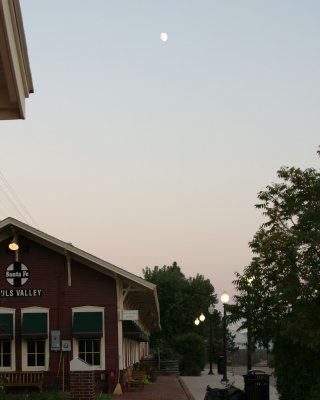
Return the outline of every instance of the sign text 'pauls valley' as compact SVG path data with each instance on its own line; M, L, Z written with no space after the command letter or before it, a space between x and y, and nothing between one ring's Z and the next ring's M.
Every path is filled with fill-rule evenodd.
M42 296L42 289L0 289L0 297L37 297Z

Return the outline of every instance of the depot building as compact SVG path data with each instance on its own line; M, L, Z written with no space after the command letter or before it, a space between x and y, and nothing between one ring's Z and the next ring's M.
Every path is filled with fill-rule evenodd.
M94 369L95 384L96 390L112 392L117 383L124 385L125 370L149 354L149 336L152 331L160 329L159 307L156 286L126 271L28 225L12 218L8 218L0 222L0 373L10 373L34 371L44 371L43 389L57 388L68 390L70 374L70 364L75 360L80 360Z

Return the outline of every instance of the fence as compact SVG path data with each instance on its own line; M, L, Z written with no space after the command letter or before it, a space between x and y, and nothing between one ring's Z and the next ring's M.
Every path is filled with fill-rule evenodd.
M258 365L269 366L273 359L273 355L270 353L265 349L256 349L252 354L252 365ZM245 349L239 349L239 350L231 354L231 361L232 365L246 365L247 363L247 350Z

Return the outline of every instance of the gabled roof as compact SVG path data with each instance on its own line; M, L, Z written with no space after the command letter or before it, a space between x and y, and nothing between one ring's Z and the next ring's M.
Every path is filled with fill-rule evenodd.
M0 242L12 238L14 231L17 235L25 237L50 249L60 254L70 256L72 260L77 261L105 275L121 280L128 305L138 308L141 321L146 328L151 330L160 326L159 304L155 285L127 271L90 254L76 247L69 243L62 241L39 230L13 218L10 217L0 221Z
M33 85L24 30L22 17L19 0L1 0L0 3L0 120L21 119L25 119L25 98L29 97L29 93L33 93Z

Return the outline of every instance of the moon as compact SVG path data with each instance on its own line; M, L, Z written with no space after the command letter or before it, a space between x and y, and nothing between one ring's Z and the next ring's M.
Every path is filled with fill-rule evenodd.
M164 32L163 31L160 35L161 41L166 42L168 39L168 34Z

